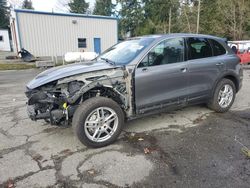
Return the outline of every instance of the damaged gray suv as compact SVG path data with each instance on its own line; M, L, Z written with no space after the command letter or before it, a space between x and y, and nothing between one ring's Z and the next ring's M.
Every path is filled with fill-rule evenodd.
M184 34L171 34L169 35L155 35L133 38L115 45L107 50L94 60L82 63L77 63L65 66L49 69L41 73L35 78L27 84L27 88L26 95L28 99L27 105L29 117L33 120L43 119L51 124L60 125L71 123L75 134L83 144L92 147L101 147L110 144L115 141L121 132L125 121L157 112L205 102L209 107L217 112L227 112L234 102L235 96L241 87L242 79L242 70L239 59L231 50L227 45L224 39L206 35Z

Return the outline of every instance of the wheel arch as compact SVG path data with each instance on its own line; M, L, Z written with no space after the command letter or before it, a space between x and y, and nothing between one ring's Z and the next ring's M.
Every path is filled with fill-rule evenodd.
M94 97L100 96L102 97L106 97L111 99L115 101L121 108L121 109L125 110L126 108L126 102L122 94L115 90L114 88L106 86L100 85L101 86L97 86L89 90L82 95L83 102L88 99Z
M213 87L211 95L212 96L216 88L216 87L221 80L223 79L227 79L231 80L234 84L236 89L236 93L239 91L240 87L240 83L239 79L238 79L236 74L233 72L228 72L230 73L226 73L219 77L216 81Z
M239 90L239 82L237 78L233 75L227 75L223 77L223 78L231 80L234 84L236 89L236 92L240 91Z

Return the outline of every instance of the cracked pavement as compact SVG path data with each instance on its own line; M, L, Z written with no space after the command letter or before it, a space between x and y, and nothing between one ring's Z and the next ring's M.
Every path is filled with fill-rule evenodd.
M25 104L26 98L24 94L25 84L37 74L39 70L5 71L0 71L0 123L0 187L12 185L16 187L84 187L88 188L111 187L218 187L248 187L250 183L250 162L241 151L241 146L233 140L236 135L243 144L250 148L250 97L250 70L245 69L243 87L237 95L234 105L228 113L218 114L209 110L203 105L188 107L183 109L151 116L127 122L123 132L116 143L107 147L96 149L90 149L81 144L73 134L71 127L60 127L52 126L42 121L33 122L27 117Z

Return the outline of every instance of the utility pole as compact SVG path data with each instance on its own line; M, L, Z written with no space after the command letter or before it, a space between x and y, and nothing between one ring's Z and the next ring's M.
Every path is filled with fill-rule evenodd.
M199 29L200 15L200 8L201 0L198 0L198 8L197 21L197 26L196 33L198 34L199 33Z
M170 6L169 15L169 24L168 33L171 33L171 23L172 11Z

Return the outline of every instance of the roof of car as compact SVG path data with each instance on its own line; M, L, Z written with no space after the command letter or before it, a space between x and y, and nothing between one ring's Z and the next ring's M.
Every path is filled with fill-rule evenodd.
M197 37L212 38L221 40L225 41L228 39L215 36L202 34L183 33L172 33L170 34L159 34L151 35L147 35L136 37L134 38L163 38L178 37Z

